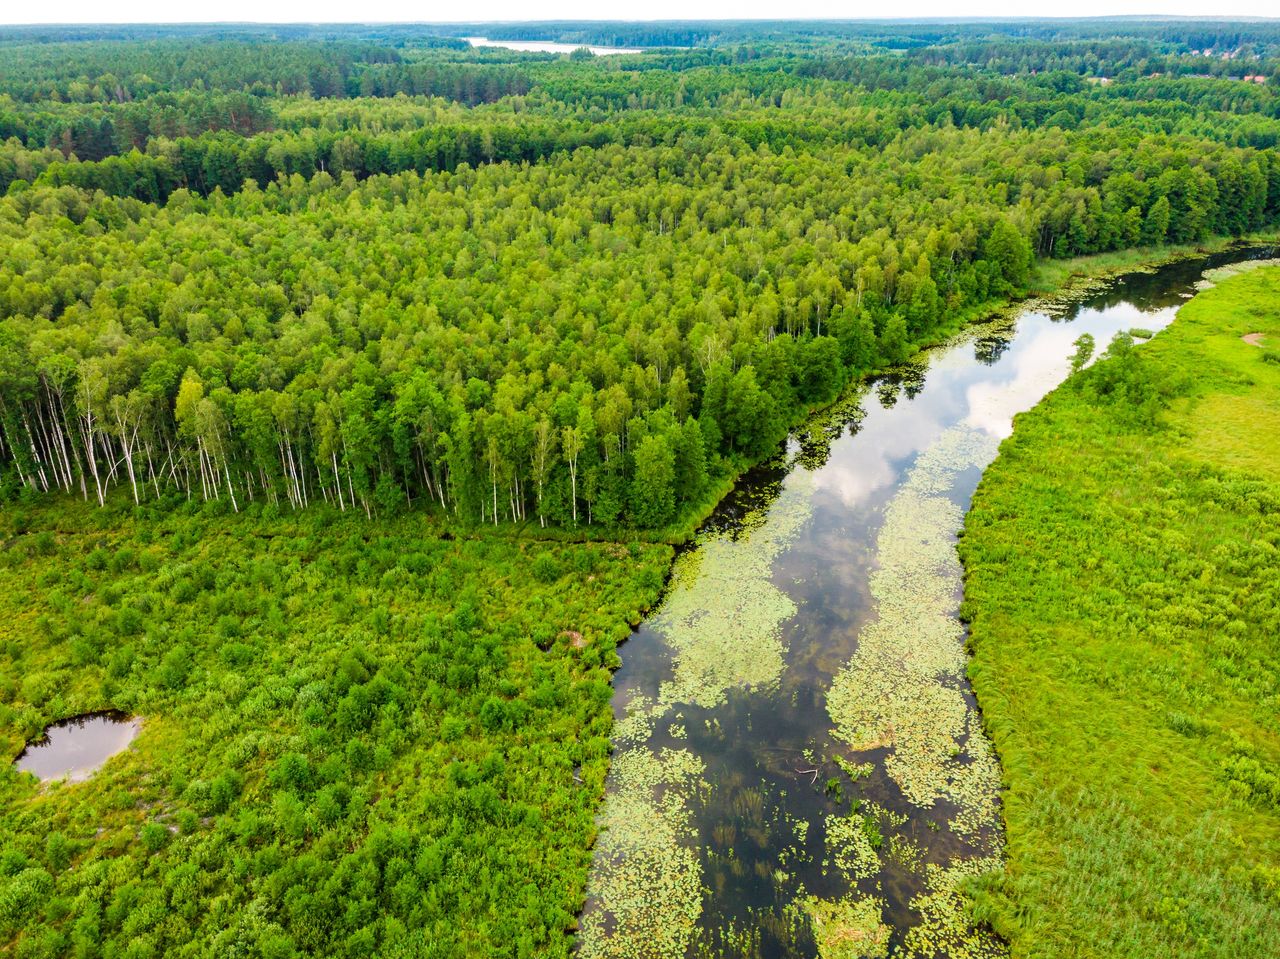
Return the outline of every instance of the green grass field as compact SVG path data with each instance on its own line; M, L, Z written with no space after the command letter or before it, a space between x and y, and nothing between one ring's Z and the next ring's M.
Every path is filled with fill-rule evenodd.
M1144 347L1112 351L1023 417L980 485L961 543L973 651L972 680L1005 769L1009 859L1006 875L975 889L975 910L1009 939L1014 957L1138 959L1193 956L1256 959L1280 955L1280 361L1280 268L1265 268L1229 278L1186 304L1173 325Z

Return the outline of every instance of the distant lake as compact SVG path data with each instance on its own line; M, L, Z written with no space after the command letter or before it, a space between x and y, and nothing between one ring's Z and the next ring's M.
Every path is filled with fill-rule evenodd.
M588 50L597 55L622 54L634 54L644 52L638 48L624 48L593 46L585 44L570 44L547 41L492 40L482 37L464 37L472 47L494 47L531 52L570 53L585 46Z

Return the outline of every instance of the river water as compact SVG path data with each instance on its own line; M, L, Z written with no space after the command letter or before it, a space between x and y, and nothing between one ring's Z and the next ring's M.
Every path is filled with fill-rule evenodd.
M1236 250L1128 276L1055 303L1030 305L1014 318L979 325L899 371L875 380L792 436L775 460L749 473L679 557L664 601L621 649L622 666L615 676L615 749L579 940L582 956L627 959L852 956L973 958L1004 956L1003 944L987 931L968 926L957 887L967 877L1001 868L1000 771L966 677L960 570L953 546L973 491L1017 413L1030 408L1066 377L1075 339L1088 332L1101 351L1117 332L1166 327L1205 269L1273 254L1272 248Z

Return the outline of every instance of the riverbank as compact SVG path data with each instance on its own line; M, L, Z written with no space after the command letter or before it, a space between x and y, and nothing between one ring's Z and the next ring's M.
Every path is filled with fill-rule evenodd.
M973 656L969 674L1004 766L1008 870L975 887L975 913L1008 939L1014 957L1280 956L1280 725L1275 721L1280 672L1280 367L1267 344L1280 341L1280 269L1268 268L1232 278L1187 303L1172 326L1136 353L1123 351L1074 378L1018 423L979 486L961 543ZM1243 338L1261 332L1262 348Z
M1091 282L1108 279L1126 273L1150 270L1165 264L1218 252L1236 246L1280 242L1280 231L1267 231L1240 237L1215 236L1198 243L1142 247L1068 259L1053 259L1037 260L1030 283L1031 296L1052 295L1081 282Z
M633 955L739 954L747 942L762 957L813 957L835 923L838 935L867 935L902 957L1002 957L1006 952L987 927L970 925L960 889L980 874L1004 869L998 802L1001 774L966 681L965 631L954 615L962 580L954 539L974 488L1018 412L1029 409L1068 375L1073 339L1085 332L1104 345L1121 331L1167 326L1207 267L1226 267L1259 255L1257 248L1230 251L1071 291L972 327L809 423L789 447L787 458L747 475L690 550L682 553L664 603L627 642L615 681L615 749L581 941L582 955L607 959Z
M951 340L972 326L1005 316L1014 317L1029 307L1032 300L1061 298L1089 289L1123 274L1153 270L1166 264L1219 252L1233 247L1280 242L1280 231L1269 231L1241 237L1214 236L1198 243L1145 247L1059 260L1037 260L1026 292L1022 296L985 303L956 313L948 324L936 330L928 337L910 346L908 361ZM708 491L703 500L667 529L646 534L642 531L637 538L679 545L691 539L747 471L768 460L741 462L708 484ZM894 367L882 367L851 376L832 402L809 408L789 426L793 432L833 407L847 403L871 381L890 372Z

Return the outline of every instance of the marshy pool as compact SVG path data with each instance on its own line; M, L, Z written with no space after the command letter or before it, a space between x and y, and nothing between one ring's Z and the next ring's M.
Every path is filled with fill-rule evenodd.
M42 737L28 745L14 762L18 770L31 773L43 781L65 780L77 783L88 778L112 756L126 749L140 731L141 719L116 711L103 711L62 720L47 727Z
M1066 377L1075 339L1088 332L1101 351L1118 331L1163 329L1206 269L1275 254L1266 249L1241 249L1129 275L1055 302L1030 305L1014 317L976 326L806 424L774 462L749 473L677 560L664 602L621 649L622 666L615 677L615 748L578 946L586 959L680 959L713 956L812 959L816 954L964 959L1004 956L1003 942L968 923L957 887L970 876L1001 869L1003 836L999 812L1000 771L966 676L965 629L957 617L963 583L954 545L973 491L1017 413L1029 409Z

